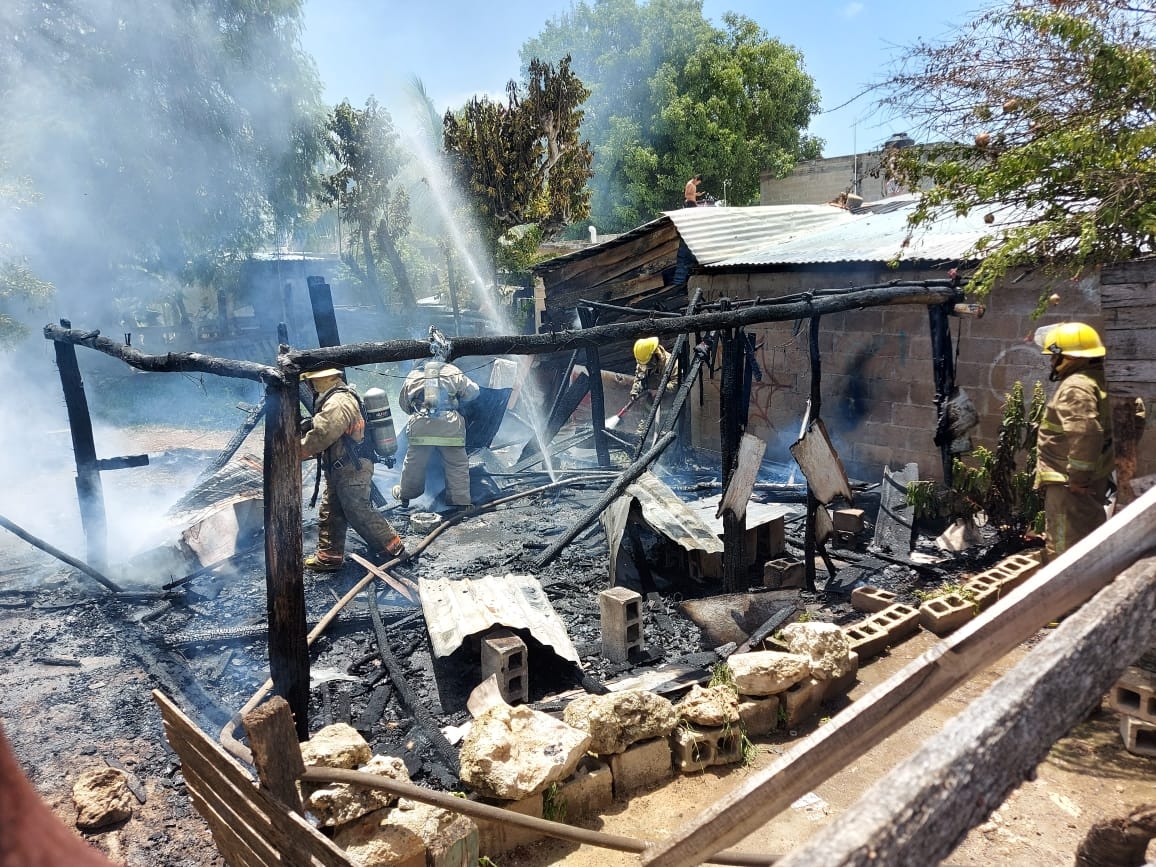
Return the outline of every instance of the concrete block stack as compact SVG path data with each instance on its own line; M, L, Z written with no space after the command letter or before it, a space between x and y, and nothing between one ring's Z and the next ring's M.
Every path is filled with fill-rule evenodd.
M1110 691L1108 698L1110 708L1120 714L1120 732L1125 748L1136 755L1156 756L1156 672L1136 665L1128 667Z
M1040 568L1041 562L1039 551L1030 553L1012 555L989 569L974 576L963 583L960 591L929 599L920 606L919 613L920 626L940 636L947 635L977 615L996 600L1025 581Z

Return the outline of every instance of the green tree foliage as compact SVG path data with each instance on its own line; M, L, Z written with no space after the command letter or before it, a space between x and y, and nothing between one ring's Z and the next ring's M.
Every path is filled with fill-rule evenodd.
M290 234L312 196L320 147L320 89L312 64L297 43L302 0L9 0L0 6L0 101L7 111L0 127L0 152L14 174L28 178L41 199L4 233L34 271L65 291L80 286L86 291L72 299L89 311L113 296L133 273L210 281L227 262Z
M4 239L0 236L0 349L9 349L20 339L27 335L28 330L14 313L14 308L38 309L53 293L55 289L51 284L39 279L29 268L26 258L18 255ZM34 203L36 197L25 180L7 179L2 174L6 167L0 164L0 211L9 217Z
M532 60L524 96L515 81L508 84L505 104L475 96L459 113L447 112L444 118L444 142L450 169L472 202L491 251L497 250L499 240L513 227L533 223L545 238L554 235L569 222L583 219L589 214L589 193L586 188L592 157L589 145L577 137L583 113L580 107L589 92L572 71L569 57L564 57L558 66Z
M797 51L771 38L748 18L727 14L723 31L714 27L703 17L702 0L594 0L579 0L570 11L550 21L541 34L523 45L521 58L572 56L574 69L591 90L581 131L595 151L591 209L594 222L606 231L625 231L682 202L683 187L692 173L702 173L706 189L721 195L723 180L728 180L728 199L739 204L757 199L762 169L785 175L799 159L818 157L821 142L801 134L818 108L819 97Z
M882 104L921 120L926 139L943 143L902 151L893 169L908 186L932 184L911 218L916 227L945 212L963 215L977 211L993 227L974 252L983 257L969 288L982 297L1013 266L1043 264L1059 276L1072 276L1088 265L1123 260L1151 250L1156 232L1156 203L1144 192L1156 184L1156 7L1113 0L1016 0L981 13L945 44L917 44L884 86L891 92Z
M393 183L405 157L389 113L371 96L362 110L354 109L347 100L335 107L328 117L326 145L334 163L333 170L323 177L320 198L324 203L340 207L340 220L351 227L347 251L343 250L342 259L356 277L371 290L374 299L387 310L378 266L379 258L384 258L392 269L397 300L403 309L412 309L416 303L400 246L410 227L410 200L406 189Z
M1016 382L1006 397L995 450L982 447L975 448L973 464L969 464L958 458L954 459L951 490L939 490L935 482L912 482L908 488L908 503L913 506L917 518L963 518L971 521L982 512L1003 538L1021 536L1028 528L1042 532L1043 505L1041 496L1034 488L1037 431L1045 409L1046 397L1042 384L1036 381L1030 403L1026 402L1022 383Z

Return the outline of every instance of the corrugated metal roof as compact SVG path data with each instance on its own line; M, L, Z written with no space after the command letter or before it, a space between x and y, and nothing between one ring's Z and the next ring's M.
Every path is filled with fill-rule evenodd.
M479 578L441 579L419 578L419 592L433 651L438 658L449 657L470 635L479 635L498 625L529 632L534 638L563 658L580 665L580 659L561 620L553 608L539 581L531 575L508 574L504 576L487 575Z
M714 264L748 252L786 243L828 229L837 232L838 228L855 220L855 213L831 205L777 205L742 207L698 207L666 212L665 216L674 223L680 235L700 265Z
M849 219L833 225L819 227L790 239L773 238L724 260L702 263L712 268L847 262L887 262L897 257L902 261L957 261L965 258L977 240L992 231L983 221L982 214L973 213L967 217L946 216L927 227L918 229L907 246L902 246L908 232L907 219L917 201L913 195L877 203L846 213Z

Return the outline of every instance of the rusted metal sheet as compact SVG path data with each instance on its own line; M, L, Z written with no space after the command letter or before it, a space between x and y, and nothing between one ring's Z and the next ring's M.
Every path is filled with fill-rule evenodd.
M722 553L721 522L705 521L697 505L686 503L655 475L647 472L627 488L624 497L629 496L639 502L645 522L657 532L689 551L703 551L707 553Z
M809 427L806 433L788 449L797 462L816 498L823 504L829 504L838 496L842 496L849 503L854 503L849 481L841 461L831 442L821 419L816 419Z
M534 576L509 573L503 576L488 575L476 578L444 579L419 578L419 592L433 651L438 658L450 656L469 636L484 634L496 625L529 632L535 640L549 647L559 656L580 665L580 659L559 616L553 608L540 583Z

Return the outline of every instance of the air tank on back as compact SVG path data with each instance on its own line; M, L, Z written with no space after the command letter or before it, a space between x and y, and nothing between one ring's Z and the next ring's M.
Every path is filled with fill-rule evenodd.
M365 407L368 424L375 448L378 454L384 457L392 457L397 451L397 440L388 398L384 390L375 387L367 390L363 398Z

